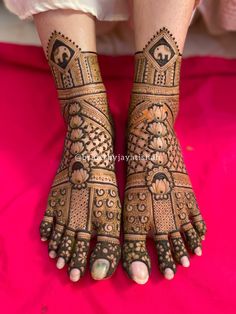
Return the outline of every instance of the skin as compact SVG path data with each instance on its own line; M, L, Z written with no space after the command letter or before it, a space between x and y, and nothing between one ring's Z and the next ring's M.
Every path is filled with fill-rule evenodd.
M189 25L195 2L191 0L187 1L181 0L177 2L173 0L168 1L160 0L149 0L145 1L139 0L135 0L132 4L133 11L132 24L134 28L135 40L135 51L142 51L152 36L159 30L165 27L173 34L178 44L179 52L182 53L187 31ZM79 47L83 51L89 51L96 52L95 26L95 22L92 16L79 12L71 10L56 10L39 14L34 16L35 21L42 44L47 55L47 47L49 38L54 30L57 30L71 38ZM149 275L148 269L146 264L139 261L134 261L130 264L128 272L130 277L138 284L144 284L148 281ZM106 277L109 267L109 263L108 259L100 258L94 258L92 264L91 271L92 277L96 280L100 280ZM80 270L75 268L70 268L69 274L71 281L75 282L79 280L81 276ZM166 268L163 272L165 278L171 280L174 276L174 271L170 268ZM179 262L185 267L189 267L190 263L187 256L182 256ZM65 261L61 256L57 260L57 268L62 269L65 265ZM202 254L201 247L194 247L194 253L199 256ZM52 258L56 258L58 253L54 250L50 250L48 255ZM48 240L43 235L42 241ZM201 240L205 237L202 235Z
M41 241L49 240L49 257L58 259L56 265L58 269L62 269L68 263L69 276L71 281L75 282L79 280L84 273L88 257L88 251L90 239L93 233L97 235L97 243L90 258L92 278L96 280L100 280L112 275L119 261L120 251L119 239L120 225L120 215L121 209L114 171L114 162L107 163L106 158L97 167L94 154L100 149L100 156L104 156L102 152L107 156L113 154L112 124L107 103L105 89L101 79L96 53L95 21L93 16L72 10L53 10L33 16L47 58L54 75L64 75L64 80L73 73L72 78L76 92L72 93L64 81L56 82L57 88L67 93L66 99L59 97L67 128L67 132L62 162L57 173L49 195L48 206L41 227ZM70 159L67 166L67 155L80 150L81 144L84 154L93 158L87 163L81 163L76 160L80 153ZM70 72L59 66L63 62L67 63L67 67ZM76 218L77 213L83 213L83 217ZM94 128L94 134L88 130ZM106 138L103 143L99 138ZM86 180L86 182L81 185L81 180ZM58 49L54 45L59 42ZM97 91L99 96L94 95ZM87 64L86 71L84 64ZM83 219L86 222L82 225Z
M157 32L164 27L168 29L174 36L179 48L179 52L182 54L186 37L186 36L193 10L196 4L194 0L182 0L178 1L172 0L167 1L165 0L150 0L144 1L140 0L131 1L131 5L133 12L131 25L133 25L135 37L135 51L142 51L143 49L153 36ZM129 267L128 272L130 277L138 284L144 284L148 281L149 275L148 268L146 264L140 261L134 261ZM174 279L174 273L172 269L166 268L163 273L166 279ZM179 262L185 267L189 267L190 264L188 256L183 256ZM194 249L194 253L199 256L203 253L200 246ZM201 239L205 239L203 235Z

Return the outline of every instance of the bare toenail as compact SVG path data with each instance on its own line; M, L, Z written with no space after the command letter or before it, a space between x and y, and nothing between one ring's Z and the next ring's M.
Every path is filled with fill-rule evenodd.
M202 255L202 251L201 247L197 247L194 251L194 252L197 256L201 256Z
M56 257L56 252L52 250L49 252L49 257L53 259Z
M174 278L174 273L172 269L168 268L166 268L164 272L164 275L166 279L170 280Z
M129 271L132 278L136 283L140 284L144 284L148 281L149 277L148 270L146 264L140 261L135 261L131 263Z
M201 240L205 240L205 236L203 236L205 235L201 236Z
M93 264L92 268L91 273L93 279L98 280L104 279L107 275L107 274L109 267L110 264L108 260L102 259L97 259Z
M75 268L71 270L70 273L70 280L73 282L77 282L80 278L80 270Z
M41 237L41 241L45 242L46 240L47 242L47 238L43 237Z
M191 266L190 265L190 262L188 257L186 256L182 256L184 257L181 257L180 261L182 265L182 266L187 267Z
M59 257L57 261L57 264L56 265L58 269L62 269L65 265L65 261L64 258L60 257Z

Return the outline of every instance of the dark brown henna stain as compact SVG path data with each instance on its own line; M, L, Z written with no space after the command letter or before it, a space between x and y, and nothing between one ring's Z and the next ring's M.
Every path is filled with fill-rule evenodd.
M108 106L105 88L102 82L96 53L83 51L73 42L62 34L54 32L50 38L47 51L48 61L56 83L59 98L63 115L67 124L67 131L62 159L51 189L48 201L48 206L41 227L41 236L48 239L53 232L54 237L50 242L50 249L56 249L59 257L63 257L67 263L71 260L70 269L77 266L83 275L86 266L89 243L92 234L96 234L99 241L91 259L104 258L110 260L110 268L108 272L108 276L112 274L116 268L120 257L120 246L119 241L121 208L114 169L113 148L113 136L112 123ZM54 228L53 223L61 228L59 234ZM112 244L112 253L109 249Z
M205 224L202 219L183 160L180 146L174 131L174 124L179 108L179 88L181 57L177 44L168 29L164 28L153 37L142 51L135 54L135 71L134 82L130 106L129 119L128 151L129 159L128 163L124 215L124 224L125 238L123 262L124 267L128 272L130 263L135 260L142 260L143 253L130 258L132 251L124 253L131 242L130 238L132 235L132 241L140 241L140 236L145 239L150 233L154 236L158 252L159 264L161 272L170 267L175 272L175 265L172 254L178 262L181 257L188 255L183 247L183 241L169 240L172 233L177 231L180 236L180 231L185 233L188 245L192 252L200 243L199 237L205 233ZM192 223L198 233L193 234ZM177 247L180 242L182 247ZM170 244L172 242L172 251Z

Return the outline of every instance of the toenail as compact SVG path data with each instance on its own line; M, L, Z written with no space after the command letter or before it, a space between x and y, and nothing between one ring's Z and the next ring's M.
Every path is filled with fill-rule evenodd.
M73 282L77 282L80 278L80 270L75 268L71 270L70 273L70 280Z
M47 242L47 238L43 237L41 237L41 241L45 242L46 240Z
M142 262L138 261L135 261L131 263L129 271L132 278L136 283L140 284L144 284L148 281L149 277L148 270L146 264Z
M202 249L199 247L197 247L194 251L194 252L197 256L201 256L202 254Z
M174 278L174 273L172 269L168 268L166 268L164 272L164 275L166 279L170 280Z
M180 260L181 264L183 265L181 266L188 267L190 266L190 262L188 257L187 256L183 256Z
M205 240L205 236L203 236L205 235L201 236L201 240Z
M60 257L59 257L57 261L57 264L56 265L58 269L62 269L65 265L65 261L64 258Z
M56 252L52 250L52 251L49 252L49 257L53 259L56 257Z
M95 261L92 267L91 274L93 279L98 280L104 279L107 275L107 273L109 268L110 262L104 259L99 259Z

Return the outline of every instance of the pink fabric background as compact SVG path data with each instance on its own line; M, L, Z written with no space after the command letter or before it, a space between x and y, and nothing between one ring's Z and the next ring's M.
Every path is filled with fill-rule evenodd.
M155 252L152 241L148 243L152 258L152 274L149 283L144 286L138 286L130 281L120 266L113 278L103 282L92 281L88 273L79 283L74 284L69 281L65 270L57 270L54 262L48 258L46 245L40 242L38 229L45 208L50 185L59 162L62 149L65 129L60 113L53 82L42 52L40 48L0 44L0 132L1 136L0 151L1 196L0 201L0 297L1 313L33 313L87 313L160 313L164 314L197 313L235 313L236 304L235 297L236 282L235 219L236 138L236 103L235 99L236 79L236 60L228 60L213 58L192 58L183 61L181 100L181 109L176 128L180 138L187 164L202 212L206 220L208 228L207 238L203 245L203 256L191 258L191 267L186 269L179 267L175 279L170 282L163 279L157 268ZM116 126L116 145L118 154L124 152L124 133L132 76L132 57L101 57L100 61L105 83L108 89L110 103ZM124 186L124 165L120 162L117 169L121 190Z

